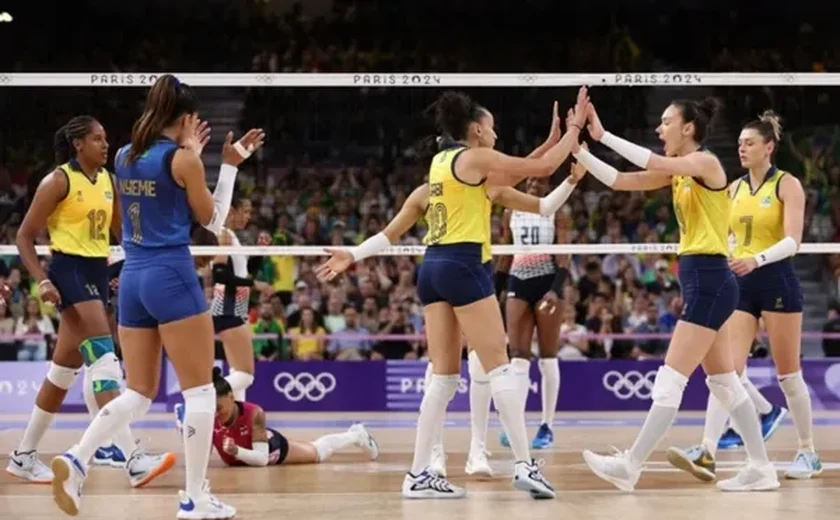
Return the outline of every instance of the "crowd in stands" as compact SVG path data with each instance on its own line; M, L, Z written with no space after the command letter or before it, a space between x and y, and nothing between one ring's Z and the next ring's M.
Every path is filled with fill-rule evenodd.
M119 25L99 22L127 11L110 3L85 21L98 31L78 30L62 49L31 45L10 70L134 70L303 72L428 70L432 71L565 72L639 71L662 65L682 70L832 70L840 62L805 25L761 51L764 36L746 37L738 32L744 14L734 11L727 24L715 22L718 32L698 29L692 52L676 55L668 35L685 26L674 22L681 11L664 8L654 21L635 10L616 11L601 24L558 24L557 18L480 3L489 20L505 19L506 29L491 23L463 24L479 4L474 0L417 3L337 0L323 16L307 15L300 6L284 13L269 13L262 1L210 3L198 11L161 2L129 14L138 31L120 31L119 46L102 47ZM422 138L433 132L422 113L438 93L438 89L300 89L257 88L231 93L246 100L239 127L262 126L270 140L258 167L240 172L240 191L254 204L253 221L239 238L245 244L270 241L274 245L354 245L380 231L427 172ZM271 285L273 292L253 294L250 322L258 335L253 348L257 359L408 359L424 356L423 318L414 283L418 258L398 257L368 259L332 284L319 284L312 271L321 258L258 257L249 262L254 277ZM651 255L576 256L566 260L573 277L566 289L561 356L571 358L647 358L663 356L668 342L658 339L594 338L588 334L669 333L682 307L674 257ZM143 89L0 89L0 108L7 117L0 125L0 243L10 244L38 181L52 164L49 146L54 129L84 108L105 123L113 150L126 141L143 98ZM840 240L840 160L836 126L818 126L840 108L829 88L719 89L716 93L727 101L727 115L739 123L770 106L784 114L789 132L779 157L780 165L799 175L808 191L805 240L827 242ZM614 193L588 178L562 211L571 243L674 242L678 232L667 189L656 193ZM0 257L0 279L13 289L12 299L0 305L0 358L47 359L58 322L56 310L32 296L38 293L14 256ZM500 150L519 155L528 154L547 135L552 100L570 106L574 89L483 89L469 91L497 115ZM634 140L650 130L645 88L594 89L593 97L612 130ZM824 262L836 299L840 285L840 254ZM421 221L403 243L418 244L425 229ZM226 37L208 39L184 30L184 20L204 35L217 31ZM502 213L499 207L493 218L494 242L501 237ZM159 37L149 40L141 29L153 17ZM13 334L43 333L48 339L14 340ZM546 34L540 41L521 38L527 28L528 34ZM455 38L428 38L429 31ZM835 311L826 327L838 320ZM788 21L772 19L783 28Z

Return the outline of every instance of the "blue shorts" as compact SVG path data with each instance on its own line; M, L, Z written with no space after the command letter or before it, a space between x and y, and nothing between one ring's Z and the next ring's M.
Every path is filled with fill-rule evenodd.
M100 300L104 305L108 302L109 290L109 283L107 258L92 258L53 252L47 272L48 278L58 290L61 298L58 308L63 310L81 302Z
M148 249L139 251L135 248L128 254L119 279L118 303L119 310L118 317L120 326L138 328L152 328L203 313L209 308L199 282L194 261L187 246L169 249Z
M439 245L427 247L419 272L417 284L418 297L423 305L444 301L455 307L461 307L496 294L493 277L492 262L482 263L482 245L474 243L462 243L460 244Z
M737 309L751 314L758 319L762 312L797 313L803 311L803 295L798 278L794 269L792 259L788 258L782 261L765 265L754 270L745 276L738 278L740 296Z
M735 276L729 268L727 258L721 255L685 255L679 257L679 280L682 288L684 305L680 320L688 322L718 331L735 310L739 296L739 287Z

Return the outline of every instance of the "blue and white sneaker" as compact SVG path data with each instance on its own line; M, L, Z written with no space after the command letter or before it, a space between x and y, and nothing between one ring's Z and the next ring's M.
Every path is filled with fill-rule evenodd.
M54 475L52 486L54 501L63 512L71 516L76 516L79 512L82 489L87 469L81 461L69 451L54 458L51 462L51 468Z
M819 456L814 450L800 450L797 453L794 460L786 470L784 476L788 479L793 479L802 480L809 479L822 473L823 469Z
M454 499L463 498L466 493L464 489L450 483L446 478L433 473L427 469L416 476L409 472L406 475L403 482L401 491L403 498L414 499Z
M513 481L514 487L520 490L528 492L533 499L552 499L556 497L556 492L541 473L541 469L544 463L542 460L538 462L532 459L531 461L519 461L515 463L514 470Z
M113 444L106 447L102 447L96 450L93 460L93 465L98 466L107 466L117 468L125 468L127 459L124 453L115 445Z
M209 482L205 481L202 490L202 496L198 497L190 497L183 491L179 492L180 503L177 518L185 520L208 519L219 520L233 518L236 514L236 509L223 503L210 493Z
M183 433L183 425L185 418L185 407L184 403L179 403L174 406L174 412L176 420L176 425L179 432Z
M548 424L543 423L540 426L532 443L532 448L537 450L551 448L553 445L553 433Z
M760 420L763 438L765 442L769 440L781 424L788 411L786 408L774 404L771 411L766 414L760 414ZM740 435L733 428L729 428L723 435L719 441L718 445L718 449L734 449L743 446L743 440Z

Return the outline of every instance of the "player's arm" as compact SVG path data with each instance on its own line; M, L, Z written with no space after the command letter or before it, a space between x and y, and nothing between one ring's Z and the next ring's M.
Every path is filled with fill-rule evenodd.
M613 190L620 191L646 191L659 189L668 186L671 181L672 174L667 172L650 170L623 173L598 158L582 147L574 156L595 177Z
M382 232L367 239L358 246L350 250L355 262L376 255L399 240L403 235L411 229L424 214L429 198L429 185L425 183L417 188L410 194L397 214L386 226Z
M60 202L68 195L69 185L68 178L63 171L56 169L45 177L37 188L31 204L26 213L16 235L16 242L23 265L32 278L40 284L47 279L47 275L42 268L35 247L35 237L46 228L49 217L57 208Z
M222 164L214 193L211 193L206 184L206 176L203 164L200 158L193 150L180 149L175 152L172 162L172 173L177 183L185 188L189 205L198 222L207 229L218 234L226 219L230 209L236 180L237 168L228 164Z
M112 185L113 202L112 205L112 218L110 228L110 230L117 244L121 243L122 237L121 208L120 198L117 187L117 182L114 175L109 175Z
M799 180L789 174L783 176L779 183L779 199L783 204L783 222L785 237L773 245L756 255L755 259L758 267L785 259L795 255L799 248L803 234L805 203L805 196L804 191Z
M269 447L265 413L262 409L258 409L253 417L252 430L252 449L247 449L239 447L235 456L236 459L250 466L263 467L267 466L269 461Z

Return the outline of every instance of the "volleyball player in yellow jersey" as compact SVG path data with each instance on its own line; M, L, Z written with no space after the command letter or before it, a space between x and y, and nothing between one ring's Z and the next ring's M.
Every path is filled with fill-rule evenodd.
M30 420L20 444L11 456L7 472L33 482L50 483L54 474L37 459L37 447L60 407L68 390L74 382L83 363L86 367L86 382L92 385L96 404L101 407L118 396L123 375L116 355L105 308L109 292L109 271L107 263L110 252L110 230L120 237L118 200L110 174L104 167L109 152L104 127L91 116L76 116L56 133L54 144L58 167L41 182L19 229L16 241L24 267L38 283L39 295L44 301L56 304L61 312L61 324L53 357L44 383L39 391ZM149 456L137 448L128 426L115 432L111 460L118 463L115 450L121 452L132 486L139 487L169 470L175 464L175 455ZM47 273L42 269L34 245L34 239L45 227L49 232L52 256Z
M487 373L492 394L516 458L514 484L537 498L554 498L555 492L541 475L539 466L530 456L518 377L511 368L506 348L504 328L490 270L490 202L487 192L487 184L511 185L528 176L549 176L561 165L578 136L588 102L586 87L580 89L567 135L538 159L511 157L492 150L496 139L492 114L462 93L446 92L434 103L435 116L439 129L455 142L433 157L428 181L429 199L426 214L430 229L424 241L428 246L419 272L418 293L424 305L427 340L434 372L421 404L413 464L403 483L402 492L406 498L460 498L465 492L427 469L430 465L432 448L441 426L447 405L455 393L459 379L462 331L477 354L483 369ZM352 250L352 259L357 260L374 255L388 247L392 237L382 232ZM329 260L318 272L328 279L349 260L346 254Z
M745 369L750 347L757 331L759 318L763 318L770 338L770 347L777 370L779 383L785 395L800 444L794 460L785 473L786 478L807 479L821 473L822 467L814 446L810 395L802 375L800 362L803 295L792 262L802 237L804 217L805 196L799 180L774 166L771 160L781 138L781 127L778 116L767 110L760 118L745 125L738 140L741 165L750 171L730 185L732 207L729 226L737 244L729 265L739 278L740 296L737 308L728 323L736 371L742 374L742 381L747 384ZM702 444L685 451L673 448L668 451L668 459L674 465L691 473L702 480L715 480L715 450L728 416L718 400L710 395ZM777 406L762 417L762 421L773 421L779 415Z
M727 262L730 203L728 196L726 175L718 159L703 148L703 143L719 106L714 99L701 101L675 100L665 109L657 132L664 143L665 157L604 131L594 107L590 108L588 129L591 136L646 171L621 174L582 148L574 155L597 178L615 190L644 191L671 186L675 211L680 229L679 256L679 277L683 292L684 308L672 336L664 364L657 372L652 391L652 406L636 441L629 451L613 456L602 456L585 450L583 457L594 473L625 491L632 491L639 479L642 466L675 419L688 378L701 363L706 373L709 390L722 404L743 436L749 462L734 478L719 482L717 487L729 491L768 490L778 488L779 482L773 464L768 460L755 407L736 373L726 322L736 308L739 292L738 284Z

